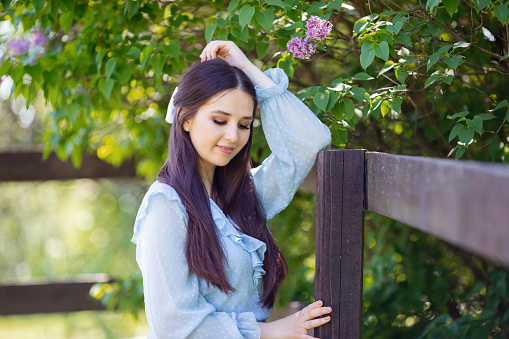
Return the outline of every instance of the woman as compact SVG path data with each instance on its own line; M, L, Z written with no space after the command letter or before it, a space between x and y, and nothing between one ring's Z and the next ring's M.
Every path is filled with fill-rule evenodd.
M192 67L182 78L178 91L171 99L175 110L169 109L172 126L169 143L169 155L155 182L144 197L135 222L133 241L137 245L136 258L142 272L146 313L150 329L149 338L307 338L307 330L325 324L330 317L316 318L332 311L319 301L288 317L267 323L278 286L285 276L286 264L266 224L267 220L286 207L314 164L318 151L330 147L330 132L303 103L287 90L288 80L282 69L271 69L264 73L254 66L233 42L213 41L206 46L200 56L202 63ZM272 153L259 167L250 170L250 157L254 116L258 101L264 131Z

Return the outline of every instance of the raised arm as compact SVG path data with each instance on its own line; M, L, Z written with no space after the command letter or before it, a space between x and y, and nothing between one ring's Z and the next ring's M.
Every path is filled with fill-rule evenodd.
M287 90L288 84L288 78L282 69L271 69L263 72L250 62L241 50L232 41L212 41L204 49L200 56L203 62L219 57L244 71L254 83L260 107L263 128L272 154L257 168L252 170L253 177L257 191L269 219L286 207L291 201L296 191L310 171L316 161L317 153L321 150L329 148L331 143L330 131L301 100Z

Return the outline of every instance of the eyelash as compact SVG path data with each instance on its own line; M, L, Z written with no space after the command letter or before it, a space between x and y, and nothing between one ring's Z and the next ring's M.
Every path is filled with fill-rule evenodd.
M214 122L215 123L219 125L224 125L228 122L224 121L221 121L213 120ZM247 130L251 127L248 125L238 125L243 129Z

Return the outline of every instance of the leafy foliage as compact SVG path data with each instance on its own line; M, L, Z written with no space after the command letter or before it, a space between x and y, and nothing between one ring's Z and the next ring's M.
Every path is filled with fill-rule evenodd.
M509 84L508 1L477 0L379 1L364 2L281 0L188 1L184 2L146 0L113 2L36 0L32 1L2 1L0 18L26 30L41 29L48 38L43 52L32 50L2 57L0 75L9 74L14 81L13 96L23 95L28 105L41 90L52 110L45 124L46 155L52 151L80 166L82 152L96 152L99 157L116 165L131 157L138 159L138 174L153 177L164 160L168 133L163 117L167 103L180 75L190 63L197 62L202 47L212 39L233 40L261 67L281 67L292 80L292 89L330 127L334 145L403 154L462 158L509 163L509 108L506 88ZM503 336L507 334L509 292L506 272L414 231L372 216L377 228L368 228L366 244L377 243L367 249L365 278L364 333L366 337L471 337ZM334 24L331 36L317 46L317 53L308 61L295 60L285 48L291 38L301 36L307 19L313 14ZM312 219L301 218L290 208L279 217L300 240L281 244L290 262L312 262L312 245L301 238ZM280 298L306 300L312 295L307 274L311 268L296 268ZM258 164L269 153L261 130L256 128L253 161Z

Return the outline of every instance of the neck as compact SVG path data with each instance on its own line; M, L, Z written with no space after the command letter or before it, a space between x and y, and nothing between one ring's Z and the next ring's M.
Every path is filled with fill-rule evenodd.
M206 189L208 197L211 198L211 190L213 182L214 175L215 169L215 165L210 164L207 166L201 163L199 167L199 170L202 181Z

